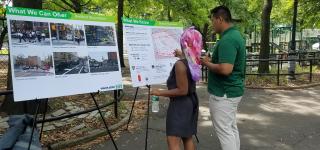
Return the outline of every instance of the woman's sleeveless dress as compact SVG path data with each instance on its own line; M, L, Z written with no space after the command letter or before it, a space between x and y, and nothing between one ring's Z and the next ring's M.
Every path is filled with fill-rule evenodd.
M168 107L166 122L166 132L167 136L187 137L191 137L191 136L196 134L197 132L197 126L199 106L198 102L198 98L196 92L196 83L192 78L190 70L188 66L188 63L186 59L182 60L179 61L181 61L185 64L187 68L188 86L188 95L184 96L170 98L169 109ZM169 90L177 88L176 79L175 66L174 66L167 81L167 86Z

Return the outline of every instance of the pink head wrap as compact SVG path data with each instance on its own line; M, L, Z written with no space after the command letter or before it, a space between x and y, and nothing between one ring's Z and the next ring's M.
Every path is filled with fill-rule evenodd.
M200 61L201 53L203 44L202 40L202 36L200 32L195 29L194 27L189 27L191 28L187 28L183 33L180 40L180 43L185 55L188 62L188 66L189 66L191 72L192 78L195 81L199 81L201 72Z

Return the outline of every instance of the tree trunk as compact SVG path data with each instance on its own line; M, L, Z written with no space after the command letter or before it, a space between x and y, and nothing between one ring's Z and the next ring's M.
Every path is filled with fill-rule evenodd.
M206 22L203 28L202 36L204 37L202 37L203 43L203 49L207 51L209 51L208 48L207 43L206 45L208 33L209 24L207 23Z
M81 1L77 0L72 0L73 8L76 14L77 13L81 13L83 8L81 5Z
M269 59L270 49L270 44L269 46L270 40L270 16L272 9L272 0L265 0L264 6L261 18L262 22L261 34L260 51L260 59ZM267 61L260 61L259 63L259 67L258 69L259 73L269 73L269 62Z
M167 13L168 21L172 21L171 11L169 5L168 8Z
M297 21L298 5L298 0L294 0L294 9L293 13L292 28L292 36L291 34L292 38L291 38L292 40L288 43L292 43L290 44L290 48L288 55L288 59L294 59L295 57L294 55L290 55L290 53L292 53L296 52L296 27ZM289 65L288 70L289 78L287 79L293 80L295 79L295 75L296 61L288 61Z
M167 13L167 15L168 21L172 21L173 20L171 14L170 0L168 0Z
M4 101L0 108L1 112L5 112L8 114L34 114L35 112L37 103L34 102L36 101L17 102L14 102L12 94L6 96ZM13 6L16 7L21 7L38 9L42 9L42 0L34 0L34 2L30 3L29 1L21 0L14 0L13 2ZM10 57L8 63L7 83L7 90L11 90L13 89L12 82L11 72ZM43 110L43 106L40 110L41 113Z
M20 7L31 8L38 9L42 9L42 0L33 0L32 2L25 0L13 0L13 6L16 7Z
M7 27L4 27L1 33L0 38L0 51L2 48L3 44L5 37L5 36L7 33L8 32Z
M118 32L117 31L118 44L120 60L121 67L125 67L124 59L124 55L123 40L123 27L122 18L123 14L124 0L118 0L118 22L117 26Z

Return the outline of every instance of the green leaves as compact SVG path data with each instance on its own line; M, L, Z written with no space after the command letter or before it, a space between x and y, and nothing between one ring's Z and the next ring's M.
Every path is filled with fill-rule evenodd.
M237 24L242 30L251 31L253 30L254 25L260 25L262 8L263 8L263 0L124 0L124 16L128 17L166 21L178 21L183 22L185 26L195 25L199 28L203 28L206 23L210 23L208 17L210 9L211 9L219 5L225 5L229 7L234 18L242 20L241 24ZM101 0L43 0L43 8L46 9L61 11L70 11L75 12L74 6L70 7L69 4L74 5L78 3L83 13L87 13L91 14L98 13L108 15L117 15L118 0L107 0L109 1ZM299 0L299 9L298 20L300 23L301 27L312 28L320 27L320 0ZM293 0L273 0L273 7L271 17L271 22L273 25L280 24L285 24L290 25L292 21L293 11Z
M303 23L303 27L310 28L320 28L320 1L318 0L300 0L299 3L300 3L299 8L300 19Z

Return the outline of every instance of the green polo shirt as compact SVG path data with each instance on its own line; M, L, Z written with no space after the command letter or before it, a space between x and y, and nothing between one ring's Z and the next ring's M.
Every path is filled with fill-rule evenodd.
M213 95L221 97L225 95L229 98L233 98L243 96L244 90L245 71L246 59L245 42L239 31L235 27L231 27L225 31L221 34L221 38L219 42L215 46L213 50L212 63L217 64L227 63L234 65L232 73L228 76L221 75L211 71L209 71L208 88L208 92Z

